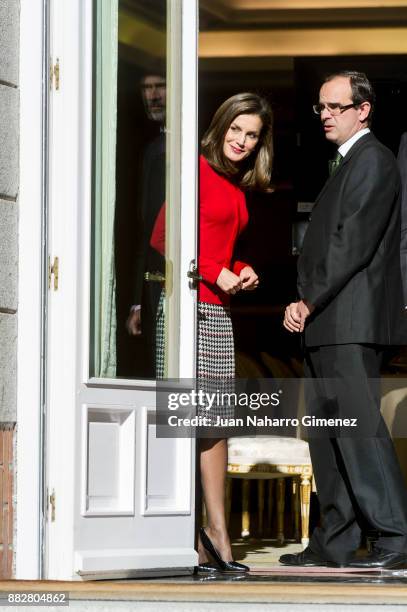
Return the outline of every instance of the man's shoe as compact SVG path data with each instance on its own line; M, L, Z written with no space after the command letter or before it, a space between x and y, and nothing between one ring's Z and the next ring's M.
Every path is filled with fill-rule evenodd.
M327 567L327 562L315 553L308 547L301 552L296 554L285 554L279 557L279 562L284 565L303 567Z
M356 558L349 562L349 567L364 569L388 569L407 568L407 553L401 553L384 549L374 545L371 553L363 557Z

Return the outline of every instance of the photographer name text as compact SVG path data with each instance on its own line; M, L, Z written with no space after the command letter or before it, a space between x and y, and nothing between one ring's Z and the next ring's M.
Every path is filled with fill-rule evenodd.
M194 416L189 418L172 415L168 417L168 425L172 427L246 427L250 426L261 427L298 427L300 424L305 427L357 427L358 418L319 418L309 415L304 415L301 419L293 418L285 418L259 417L256 415L246 415L245 418L222 417L218 415L214 418L207 416Z

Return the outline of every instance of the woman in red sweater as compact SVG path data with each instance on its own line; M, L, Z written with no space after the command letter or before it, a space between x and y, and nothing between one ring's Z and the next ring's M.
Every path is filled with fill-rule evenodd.
M198 285L198 347L197 376L198 388L211 391L232 389L235 373L233 330L229 307L230 295L255 289L260 281L251 265L234 259L234 248L238 237L247 224L248 218L244 191L249 189L264 190L270 186L272 159L272 112L269 104L264 98L252 93L241 93L226 100L216 112L202 142L202 153L200 157L199 242L198 270L203 279ZM227 439L200 438L199 443L202 490L207 514L207 527L201 528L198 546L200 573L212 573L217 571L241 573L250 568L232 560L232 552L225 519L225 485L227 461ZM158 216L150 244L160 252L164 251L165 224L165 211L163 206ZM222 408L222 416L228 416L227 412Z

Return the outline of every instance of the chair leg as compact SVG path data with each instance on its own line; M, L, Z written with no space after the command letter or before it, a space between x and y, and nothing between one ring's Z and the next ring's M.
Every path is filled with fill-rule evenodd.
M301 542L304 549L308 546L309 542L309 523L310 505L311 487L310 476L303 474L301 478L300 494L301 500L301 513L302 535Z
M266 531L267 535L270 535L272 530L272 522L273 500L273 479L269 479L267 484L268 488L267 512L267 520Z
M265 488L265 483L263 479L259 479L258 482L258 533L260 537L263 535L263 528L264 504L265 494L264 496Z
M232 486L232 478L227 477L226 479L225 496L225 513L226 523L229 528L230 518L231 508Z
M285 539L284 534L284 520L285 498L285 479L280 477L277 481L277 541L278 545L282 545Z
M300 530L300 504L299 485L300 483L297 477L292 478L292 497L294 520L294 537L297 542L300 542L301 537Z
M250 524L249 503L250 483L250 479L243 479L242 484L242 529L241 534L244 539L250 535Z

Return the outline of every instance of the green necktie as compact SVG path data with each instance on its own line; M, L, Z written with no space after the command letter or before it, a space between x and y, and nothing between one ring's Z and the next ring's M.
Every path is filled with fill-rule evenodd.
M334 158L328 162L329 172L330 177L335 171L336 171L340 164L342 160L342 155L338 152L337 152Z

